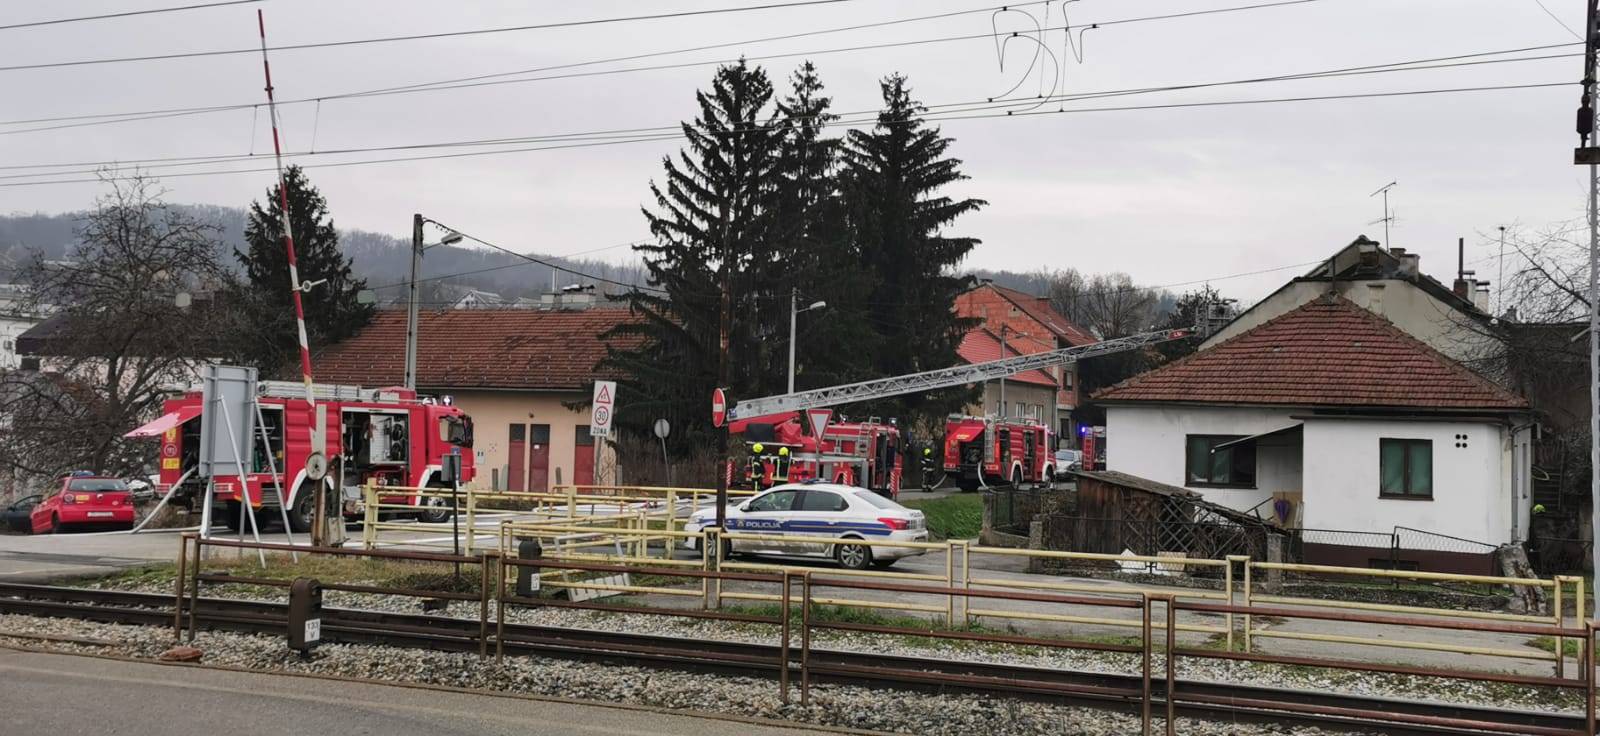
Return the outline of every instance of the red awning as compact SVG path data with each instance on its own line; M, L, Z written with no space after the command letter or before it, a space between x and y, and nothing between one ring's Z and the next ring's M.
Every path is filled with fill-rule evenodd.
M983 433L983 426L975 424L963 424L956 429L947 439L952 439L958 442L965 442L969 441Z
M125 434L125 438L139 438L160 436L169 430L183 424L201 413L200 405L182 407L175 411L167 413L160 417Z

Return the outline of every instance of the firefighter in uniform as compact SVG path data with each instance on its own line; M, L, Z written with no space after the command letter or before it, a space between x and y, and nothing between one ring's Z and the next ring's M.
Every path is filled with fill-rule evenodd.
M935 471L935 463L932 448L924 446L922 453L921 463L922 475L922 490L930 493L933 489L933 475Z

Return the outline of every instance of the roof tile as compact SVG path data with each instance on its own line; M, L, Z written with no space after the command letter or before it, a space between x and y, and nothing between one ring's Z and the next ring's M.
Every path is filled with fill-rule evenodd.
M1527 401L1481 377L1374 314L1340 297L1320 298L1210 348L1095 393L1097 401L1143 401L1472 410L1507 410L1527 407Z
M596 369L609 344L621 348L639 345L639 337L619 337L606 341L599 337L615 326L637 320L626 309L594 309L582 311L545 311L525 309L465 309L419 313L417 385L424 388L485 388L583 392L596 379L616 378L614 371ZM328 347L316 356L314 367L317 380L374 386L402 384L407 316L405 310L379 310L370 324L354 337Z

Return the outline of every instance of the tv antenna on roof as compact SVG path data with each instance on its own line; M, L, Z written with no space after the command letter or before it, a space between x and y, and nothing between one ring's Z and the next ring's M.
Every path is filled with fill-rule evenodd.
M1390 226L1395 218L1389 206L1389 191L1397 185L1397 181L1392 181L1370 194L1368 198L1382 194L1383 208L1383 215L1380 219L1369 222L1368 224L1375 224L1382 222L1385 226L1383 247L1390 247Z

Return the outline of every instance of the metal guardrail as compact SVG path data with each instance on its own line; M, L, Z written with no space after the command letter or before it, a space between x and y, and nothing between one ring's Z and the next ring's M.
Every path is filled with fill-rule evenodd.
M202 584L288 586L289 580L206 572L199 563L209 547L374 559L480 566L477 592L442 592L329 581L323 588L358 593L436 598L478 603L476 644L480 657L505 657L507 610L512 607L559 607L764 624L776 627L780 644L770 666L776 670L781 700L789 703L792 677L800 677L800 701L807 704L814 676L885 677L892 681L977 683L981 676L929 672L922 675L830 658L814 660L814 631L835 630L882 636L905 636L1132 654L1138 657L1137 685L1109 686L1070 681L1049 684L1050 693L1124 702L1140 707L1141 734L1155 732L1154 707L1165 709L1164 733L1176 734L1176 712L1185 707L1251 707L1208 683L1179 681L1176 664L1180 658L1203 658L1577 690L1584 694L1585 733L1595 733L1596 670L1583 666L1573 675L1542 676L1475 670L1186 646L1179 640L1182 614L1219 616L1245 620L1264 617L1362 625L1377 628L1416 628L1581 640L1581 659L1591 662L1597 622L1522 622L1393 614L1388 612L1227 602L1144 590L1135 596L1085 595L896 581L814 569L762 571L687 568L662 564L663 560L602 562L554 558L503 558L492 549L473 556L410 551L325 548L201 538L191 532L182 536L175 590L173 633L192 638L202 615L225 623L233 615L224 608L200 611ZM1091 608L1131 615L1139 635L1125 642L1091 641L954 627L889 625L832 619L821 614L840 597L818 595L821 589L964 601L959 608L972 612L971 599L1029 603L1039 610ZM516 589L514 578L524 570L545 576L560 572L664 576L699 581L706 591L729 585L775 586L776 615L693 608L686 609L559 599ZM1572 734L1570 730L1527 725L1509 726L1438 714L1423 715L1391 706L1341 707L1312 698L1260 701L1255 707L1289 713L1402 724L1410 728L1510 734ZM1373 643L1403 648L1396 640L1383 638ZM1166 661L1158 676L1154 660L1159 655Z

